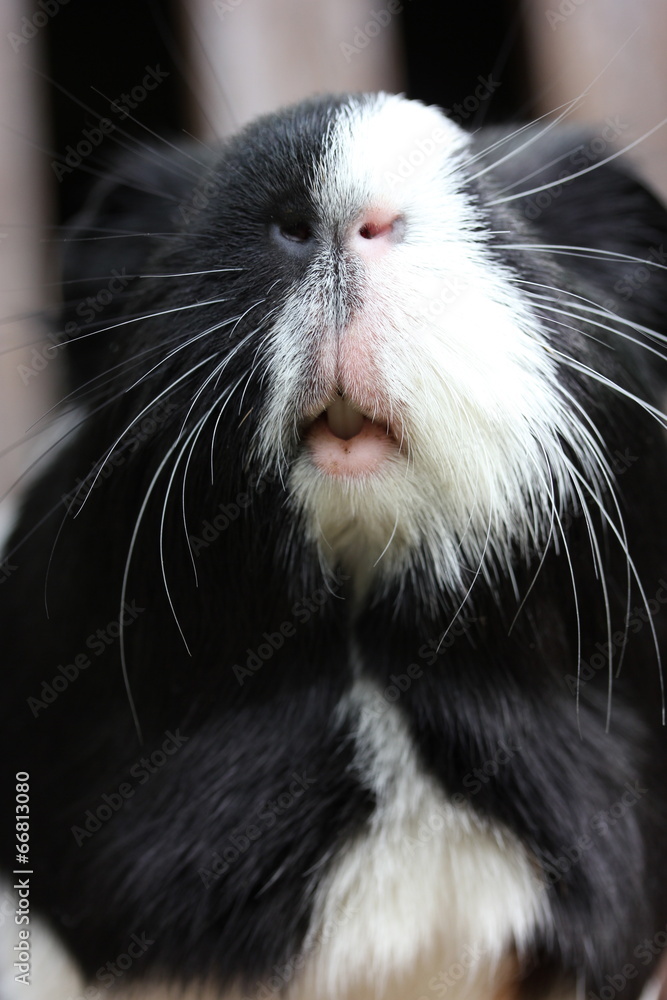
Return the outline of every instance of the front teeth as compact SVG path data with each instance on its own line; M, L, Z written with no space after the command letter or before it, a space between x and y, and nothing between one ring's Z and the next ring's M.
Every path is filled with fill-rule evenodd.
M362 429L365 420L364 415L353 409L350 405L340 394L335 401L331 403L325 412L329 429L338 438L347 440L357 435Z

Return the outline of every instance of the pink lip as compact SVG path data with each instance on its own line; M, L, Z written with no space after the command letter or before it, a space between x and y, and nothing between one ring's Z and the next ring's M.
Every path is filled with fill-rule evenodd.
M365 417L358 433L351 437L343 438L333 434L325 412L310 425L304 436L305 443L309 450L313 462L320 471L333 477L361 478L378 472L385 461L399 449L396 440L386 426L375 423Z

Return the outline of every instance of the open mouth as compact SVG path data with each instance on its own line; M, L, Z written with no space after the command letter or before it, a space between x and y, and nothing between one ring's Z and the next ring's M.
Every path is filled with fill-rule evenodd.
M357 409L340 393L305 430L303 437L312 461L320 471L333 477L343 477L358 478L378 472L385 461L399 450L398 442L388 421L372 419Z

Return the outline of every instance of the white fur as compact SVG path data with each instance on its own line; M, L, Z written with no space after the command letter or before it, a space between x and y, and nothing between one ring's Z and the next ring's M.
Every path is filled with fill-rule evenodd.
M55 936L45 922L31 914L30 923L30 946L31 958L30 981L29 986L16 982L14 946L18 944L18 928L13 919L17 903L10 883L2 881L0 885L0 1000L23 1000L28 997L32 1000L77 1000L83 992L84 986L83 978L62 944Z
M401 430L402 450L377 473L362 479L336 479L319 471L302 448L287 481L296 505L306 512L310 533L331 563L339 560L361 576L377 562L384 577L405 573L425 558L433 587L465 588L463 569L479 569L491 580L499 565L504 572L515 542L528 552L543 544L558 516L552 497L557 483L561 500L576 492L561 443L563 438L582 456L593 484L603 479L605 466L601 451L558 386L555 362L536 319L505 268L491 256L479 234L481 219L463 189L468 138L437 110L397 97L383 95L343 109L331 132L329 149L319 168L313 198L325 231L340 230L370 210L389 211L405 220L405 234L386 254L361 262L350 251L347 271L333 268L330 250L324 244L302 285L293 291L267 340L269 400L258 446L266 462L280 463L285 442L294 434L294 421L336 386L336 364L353 343L372 357L373 385L361 370L356 388L376 399L379 413L389 409ZM341 319L345 283L356 279L363 288L355 315ZM411 172L404 168L421 144L430 151Z
M436 996L428 983L449 981L447 996L453 1000L491 1000L514 970L513 948L520 954L538 928L549 923L545 886L537 880L526 852L509 832L480 820L470 808L451 805L435 781L425 775L417 760L406 726L396 707L384 703L386 709L377 715L377 693L370 683L359 680L341 711L341 719L353 723L356 745L356 771L378 803L366 831L346 847L323 882L316 879L313 920L302 951L281 969L271 971L257 984L260 996L278 996L281 988L287 988L286 1000L416 1000L421 992ZM57 958L51 937L42 926L34 933L34 1000L63 1000L80 995L83 986L62 950ZM127 995L142 1000L190 997L167 987L139 988ZM253 994L232 990L222 996L213 990L202 995L211 1000L236 1000ZM53 962L51 979L41 979L45 959ZM8 991L6 1000L21 994Z
M548 925L548 906L545 887L538 879L528 854L510 832L480 819L470 807L451 804L436 781L425 774L419 763L404 720L395 707L383 702L384 708L378 715L376 690L368 681L358 681L343 711L356 729L356 766L360 779L378 800L365 832L347 845L328 876L317 886L314 921L305 946L315 948L305 976L312 998L337 997L375 986L380 996L402 977L408 977L426 962L435 972L454 966L464 954L470 956L470 969L460 987L461 995L480 990L480 982L493 983L495 970L515 946L520 953L539 927ZM323 942L327 926L336 928Z
M382 96L344 107L331 133L328 151L318 168L313 194L324 229L340 231L370 210L399 215L405 222L405 236L376 260L349 260L347 272L336 269L331 247L323 246L302 284L290 294L267 339L269 397L257 446L265 463L279 465L300 416L316 414L335 388L338 362L353 340L374 359L374 381L358 390L376 395L379 412L388 410L403 434L402 447L378 475L361 480L336 480L318 471L303 451L289 471L289 488L325 558L344 561L363 583L378 559L380 572L389 577L414 567L423 552L435 584L463 588L462 568L480 568L488 576L508 559L514 542L528 549L544 541L552 523L554 481L565 496L573 490L560 436L582 455L594 483L604 474L604 460L586 429L577 423L557 383L556 366L537 321L501 263L491 258L479 235L479 217L463 190L468 138L438 111L400 98ZM481 819L470 806L453 804L420 765L401 714L391 705L377 715L373 685L360 679L341 711L355 731L357 775L378 801L364 832L346 846L323 881L313 880L314 914L297 973L288 982L287 1000L415 1000L432 980L471 959L465 976L447 989L449 1000L491 1000L512 961L550 921L547 893L526 850L510 831ZM38 922L33 927L33 1000L64 1000L83 991L82 979L46 927ZM14 925L6 920L0 938L2 1000L24 995L11 970ZM361 306L352 317L344 310L347 287L361 282ZM142 988L130 994L143 999L181 996L180 991ZM238 1000L240 992L230 991L225 1000Z
M404 721L395 707L379 699L384 709L378 710L378 692L368 681L358 681L340 711L340 721L353 727L355 743L355 770L378 802L365 831L343 851L324 880L315 879L313 919L302 952L286 965L287 973L273 980L273 969L259 985L268 989L288 986L287 1000L374 1000L416 1000L431 980L451 976L447 994L453 1000L491 1000L513 965L512 950L528 945L537 929L549 923L545 886L537 879L526 851L508 831L480 820L469 807L454 806L420 766ZM49 931L41 924L33 929L33 997L37 1000L62 1000L80 995L82 984L62 949L58 958ZM137 998L180 996L179 991L138 989ZM13 926L10 922L2 942L7 969ZM51 962L52 975L44 979L44 970ZM22 995L7 989L6 1000ZM224 1000L241 996L232 990Z

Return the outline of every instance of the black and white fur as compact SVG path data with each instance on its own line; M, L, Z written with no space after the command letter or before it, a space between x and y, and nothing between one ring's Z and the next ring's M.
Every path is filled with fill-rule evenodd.
M649 252L667 237L667 215L649 193L615 161L561 182L579 135L550 126L467 135L435 108L383 94L314 100L256 122L203 164L200 150L138 154L97 189L73 236L91 237L107 226L117 239L72 241L67 263L69 313L118 266L139 277L72 344L68 430L28 492L5 553L17 566L0 593L3 658L3 801L10 801L16 771L31 772L32 904L68 949L86 984L139 933L154 941L122 978L147 997L199 988L228 999L284 987L293 999L440 996L449 969L448 997L491 998L508 982L522 997L584 998L632 963L638 971L616 995L635 999L653 970L635 950L667 925L665 746L660 658L665 612L652 611L665 569L665 442L660 417L667 289L663 268ZM308 426L339 397L391 434L392 452L375 473L355 478L328 475L315 465L305 442ZM188 740L80 846L71 830L176 729ZM37 718L29 702L128 603L143 610ZM289 635L256 672L244 669L249 657L286 625ZM558 193L533 221L525 193L559 182ZM202 547L203 526L232 503L237 514ZM591 678L575 679L598 645L613 651ZM649 276L629 297L614 290L646 260ZM140 423L161 407L161 420L145 435ZM13 858L11 831L1 857Z

